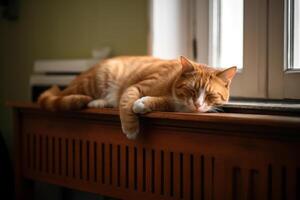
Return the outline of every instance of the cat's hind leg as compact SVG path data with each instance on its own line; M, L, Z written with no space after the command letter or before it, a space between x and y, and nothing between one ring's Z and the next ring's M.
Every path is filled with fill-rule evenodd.
M89 102L87 106L90 108L104 108L109 107L109 106L108 102L104 99L97 99L95 100L91 100L93 101Z

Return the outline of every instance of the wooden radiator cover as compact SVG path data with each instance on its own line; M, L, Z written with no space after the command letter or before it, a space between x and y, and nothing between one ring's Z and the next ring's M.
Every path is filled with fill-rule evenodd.
M123 199L183 199L220 200L224 199L241 200L259 199L263 200L284 199L293 200L300 199L300 118L291 117L221 113L213 114L152 113L140 117L141 127L140 137L136 140L128 140L121 131L118 111L110 109L90 109L82 111L53 113L40 110L35 104L10 104L14 107L16 195L17 199L30 199L32 194L32 181L36 180L75 189Z

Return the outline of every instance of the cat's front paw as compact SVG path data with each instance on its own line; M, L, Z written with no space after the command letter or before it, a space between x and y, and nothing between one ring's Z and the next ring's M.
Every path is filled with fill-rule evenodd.
M133 128L129 129L128 127L122 126L122 130L124 134L125 134L127 138L133 140L137 138L139 132L139 128Z
M146 96L144 97L143 97L135 101L132 108L133 112L139 114L143 114L151 111L152 110L145 105L145 101L150 97Z

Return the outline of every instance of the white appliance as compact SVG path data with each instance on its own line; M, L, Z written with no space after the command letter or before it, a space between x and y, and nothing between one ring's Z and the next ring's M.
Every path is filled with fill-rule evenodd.
M57 85L62 89L66 87L77 75L91 67L95 64L108 57L110 53L110 47L106 47L98 50L93 50L92 54L94 58L88 59L75 59L53 60L35 60L34 65L33 73L30 77L30 81L31 97L32 101L36 101L38 97L43 91L47 89L53 85Z

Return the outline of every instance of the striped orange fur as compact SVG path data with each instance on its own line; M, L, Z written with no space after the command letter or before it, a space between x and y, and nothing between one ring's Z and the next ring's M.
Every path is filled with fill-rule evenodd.
M97 64L87 71L75 78L65 90L60 91L58 87L54 86L40 95L38 99L38 104L43 108L51 111L70 110L81 109L85 107L103 108L104 107L118 107L119 109L123 132L131 139L135 138L139 131L139 122L137 114L141 114L153 111L205 112L211 110L216 106L227 102L229 98L229 87L232 79L236 72L236 67L232 67L225 70L215 69L206 65L193 62L184 57L177 60L164 60L147 56L137 56L127 57L123 56L105 60Z

